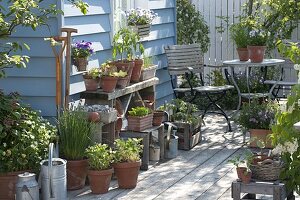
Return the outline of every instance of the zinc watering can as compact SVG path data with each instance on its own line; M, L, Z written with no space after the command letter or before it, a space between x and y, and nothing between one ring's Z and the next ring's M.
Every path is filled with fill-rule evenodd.
M178 127L169 122L165 122L165 125L168 125L168 129L166 138L165 139L165 158L168 159L174 158L177 157L178 153L178 136L176 136L177 128Z
M67 188L66 169L66 165L67 161L63 159L59 158L53 158L53 152L54 154L53 148L54 144L50 142L49 149L49 155L48 160L45 160L41 161L41 171L40 178L42 190L42 199L45 200L63 200L67 199Z

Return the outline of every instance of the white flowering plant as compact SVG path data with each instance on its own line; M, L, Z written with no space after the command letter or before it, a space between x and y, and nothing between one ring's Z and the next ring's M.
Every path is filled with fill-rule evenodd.
M39 163L48 156L48 145L56 136L56 128L40 117L39 114L28 107L20 104L18 96L16 93L5 95L0 91L0 163L0 174L2 173L13 172L23 170L32 170L34 171L40 167Z
M127 23L129 26L144 25L151 24L156 17L158 16L156 12L155 14L152 10L146 9L136 8L138 9L131 9L130 11L126 11L126 15Z
M262 30L252 30L248 32L250 33L249 34L248 45L251 46L264 46L266 45L269 34L269 33Z

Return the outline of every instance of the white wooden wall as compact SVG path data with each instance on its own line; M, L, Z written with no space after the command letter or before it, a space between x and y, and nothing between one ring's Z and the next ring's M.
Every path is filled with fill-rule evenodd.
M237 58L237 54L235 50L235 44L230 40L229 33L227 27L232 24L238 21L236 17L241 13L242 7L248 0L190 0L195 6L202 14L205 20L209 26L210 32L209 37L210 35L211 44L208 51L205 55L204 63L209 65L216 66L222 65L222 61ZM216 27L221 26L221 19L216 16L221 16L228 17L229 21L222 24L227 30L222 33L217 33ZM292 38L293 41L300 41L300 27L295 31Z

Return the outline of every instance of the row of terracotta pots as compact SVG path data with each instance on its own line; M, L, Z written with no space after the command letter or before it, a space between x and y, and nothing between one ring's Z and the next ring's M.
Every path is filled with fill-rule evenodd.
M250 59L251 62L254 63L259 63L263 61L266 48L266 46L247 46L247 48L237 48L237 50L239 57L240 61L248 61Z

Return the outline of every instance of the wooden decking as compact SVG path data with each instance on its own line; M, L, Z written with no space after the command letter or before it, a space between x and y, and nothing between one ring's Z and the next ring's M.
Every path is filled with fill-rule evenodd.
M243 139L241 131L237 130L236 125L233 126L234 132L223 133L227 125L225 120L221 117L213 115L206 118L206 127L203 127L204 133L202 142L189 151L179 151L178 157L153 166L147 171L141 171L136 188L131 190L118 189L117 180L112 180L110 189L108 193L103 195L91 195L88 185L83 190L68 192L69 199L95 200L98 199L104 200L109 199L125 199L131 200L135 199L148 200L152 199L161 200L169 200L176 199L187 200L191 199L214 200L220 199L225 200L231 200L231 182L236 179L236 174L234 166L226 161L229 159L241 153L245 150L242 143Z

